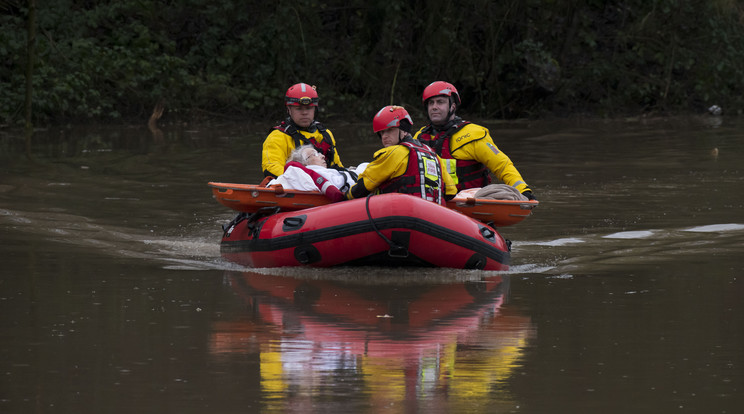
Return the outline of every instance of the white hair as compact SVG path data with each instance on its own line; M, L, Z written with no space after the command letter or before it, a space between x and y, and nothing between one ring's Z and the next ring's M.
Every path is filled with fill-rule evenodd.
M307 160L304 156L304 151L307 149L315 149L313 145L307 144L301 146L296 148L291 152L287 162L294 161L299 163L303 165L307 165Z

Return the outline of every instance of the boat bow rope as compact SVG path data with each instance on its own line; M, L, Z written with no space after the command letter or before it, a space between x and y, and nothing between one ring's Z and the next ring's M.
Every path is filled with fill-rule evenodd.
M381 238L390 246L388 253L389 256L394 257L406 258L409 254L407 247L403 246L388 238L383 234L379 230L376 225L374 220L371 215L369 204L371 197L375 194L371 193L366 197L366 210L369 221L372 228L377 234Z

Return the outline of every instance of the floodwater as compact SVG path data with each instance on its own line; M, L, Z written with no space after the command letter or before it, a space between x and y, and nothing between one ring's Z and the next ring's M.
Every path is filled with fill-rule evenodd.
M499 231L513 242L511 271L504 273L442 269L245 269L224 261L219 254L220 227L235 215L213 199L207 181L258 183L261 141L269 125L167 125L153 133L143 126L66 127L36 131L28 160L22 132L0 129L0 412L211 413L577 413L736 413L744 407L744 120L736 118L688 117L668 119L631 119L612 121L516 122L488 124L500 148L510 155L542 203L527 220ZM343 161L350 166L369 160L378 144L368 125L332 125Z

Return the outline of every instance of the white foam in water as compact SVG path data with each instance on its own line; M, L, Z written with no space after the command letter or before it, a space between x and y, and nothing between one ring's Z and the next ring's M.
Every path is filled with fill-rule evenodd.
M574 277L573 275L569 274L559 274L561 275L550 276L547 278L554 279L573 279Z
M208 260L210 261L200 260L174 259L166 259L166 260L175 264L165 266L162 268L169 270L235 270L240 271L247 270L247 268L228 262L219 260Z
M702 226L694 227L688 229L684 229L683 231L694 232L708 233L709 232L718 232L733 231L744 230L744 225L740 224L732 223L726 224L719 224Z
M554 240L541 242L523 242L515 243L515 245L528 245L549 246L563 246L573 244L584 243L585 241L581 239L575 238L562 238Z
M640 239L649 237L653 235L655 231L632 231L620 232L607 235L602 238L615 239Z
M480 282L485 277L500 275L506 273L495 271L469 270L445 268L428 268L424 271L419 268L391 268L368 266L370 267L346 267L342 266L330 268L292 267L270 268L245 268L244 270L254 273L311 280L330 280L345 283L383 285L409 285L446 283L471 281Z
M148 245L158 245L167 249L160 252L165 251L193 256L200 256L213 257L219 255L219 244L211 241L183 240L173 239L169 240L161 239L163 240L151 239L142 241Z
M508 273L511 274L518 273L516 274L527 273L541 273L546 272L555 268L554 266L549 266L534 264L525 264L523 265L510 265Z

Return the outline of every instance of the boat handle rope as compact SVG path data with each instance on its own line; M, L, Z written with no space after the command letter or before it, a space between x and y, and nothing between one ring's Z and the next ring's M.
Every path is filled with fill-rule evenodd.
M375 194L371 193L366 197L366 210L369 220L370 224L372 228L390 247L388 251L388 255L392 257L398 257L403 258L408 257L409 253L406 247L402 246L391 240L381 233L375 224L374 220L371 215L371 212L369 207L370 199Z
M272 207L263 207L254 213L240 212L232 221L227 224L222 226L223 232L223 236L230 236L236 225L245 220L249 220L247 226L253 231L254 225L260 218L278 213L281 207L275 206Z

